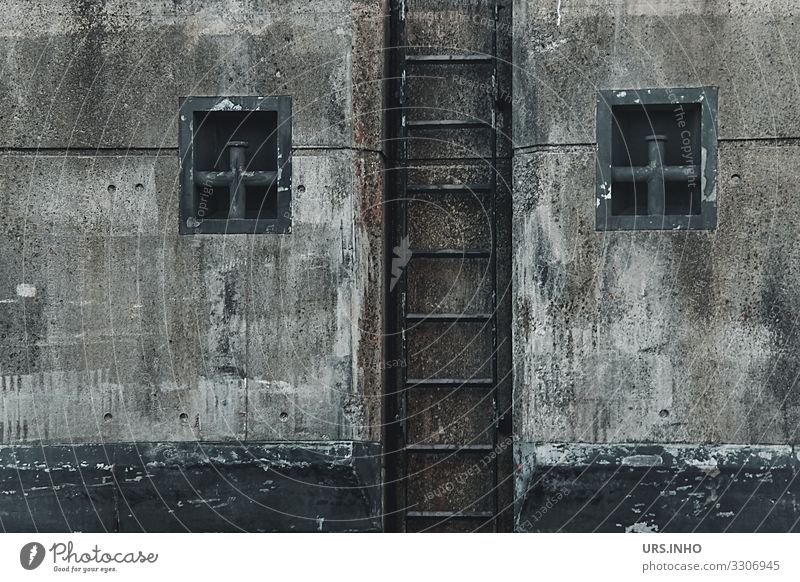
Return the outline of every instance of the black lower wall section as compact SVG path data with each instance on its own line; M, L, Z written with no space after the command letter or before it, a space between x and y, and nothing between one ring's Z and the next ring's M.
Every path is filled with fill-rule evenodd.
M0 527L7 532L69 532L73 531L154 532L198 531L310 532L381 531L381 445L357 442L224 444L195 442L64 446L60 445L1 447L0 452Z
M517 463L515 531L526 532L781 532L798 531L800 482L796 477L800 466L794 446L751 446L627 445L541 444L519 443L515 449Z

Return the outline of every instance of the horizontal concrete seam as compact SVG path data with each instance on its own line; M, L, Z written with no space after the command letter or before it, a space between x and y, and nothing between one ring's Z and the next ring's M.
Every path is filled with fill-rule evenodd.
M0 147L0 155L25 155L52 156L62 157L66 155L81 156L124 156L128 155L141 156L147 156L156 153L178 154L178 147L166 146L161 147L111 148L72 148L60 147L34 148ZM378 154L385 158L385 152L370 148L363 148L339 146L293 146L293 152L324 151L349 151Z
M62 157L66 155L81 156L147 156L156 153L164 152L170 154L177 154L178 147L126 148L62 148L58 147L38 148L26 148L0 147L0 155L16 155L55 156Z
M788 137L782 136L780 137L758 137L736 138L722 138L718 139L718 143L737 144L741 144L745 145L749 143L783 145L795 145L800 143L800 137Z
M514 153L524 153L530 151L536 151L552 149L567 148L575 148L596 147L596 142L576 143L552 144L540 144L516 147L513 148Z
M776 443L740 443L720 442L716 443L706 442L695 442L677 441L673 442L659 441L637 442L633 441L607 442L573 441L548 441L526 440L519 439L515 444L533 446L558 446L581 447L624 447L628 448L637 447L641 448L646 447L690 447L694 448L703 447L707 448L736 447L764 448L771 447L795 447L800 446L800 441L789 443L790 442Z
M0 452L9 449L34 449L39 450L43 447L58 447L66 449L72 449L78 447L143 447L168 444L184 446L193 446L199 449L204 447L211 448L215 447L224 448L240 448L251 446L283 447L292 446L319 447L329 447L366 445L370 446L383 444L378 441L343 439L328 440L318 439L299 439L297 440L254 440L250 441L232 440L176 440L168 441L162 440L142 441L86 442L77 443L59 442L45 442L31 441L27 443L8 443L0 445Z
M795 145L800 143L800 137L747 137L743 138L720 138L716 141L720 144L744 144L753 143L783 145ZM539 144L515 147L513 149L514 153L525 153L531 151L554 150L565 148L593 148L597 146L596 142L577 142L575 143L557 143Z
M434 158L425 157L421 158L406 158L407 165L410 166L412 162L419 163L419 167L428 166L437 166L442 164L477 163L491 163L491 159L480 157L444 158ZM513 156L497 156L496 159L498 162L509 161L513 159Z

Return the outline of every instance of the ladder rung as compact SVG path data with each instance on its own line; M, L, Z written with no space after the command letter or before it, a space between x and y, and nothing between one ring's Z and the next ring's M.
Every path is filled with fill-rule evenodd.
M426 444L412 444L406 445L405 449L414 452L430 452L434 453L439 452L470 452L491 451L494 449L494 445L490 444L472 444L468 445L452 444Z
M479 54L440 54L434 55L431 54L427 55L406 55L406 63L416 64L491 64L493 60L492 56Z
M486 258L491 257L491 251L487 249L410 249L410 258Z
M423 387L454 387L477 388L490 388L494 386L493 378L431 378L427 379L421 378L410 378L405 381L408 388Z
M488 511L465 512L465 511L454 512L440 511L407 511L406 516L410 518L446 518L450 519L469 518L492 518L495 516L494 512Z
M406 314L406 321L425 322L429 323L444 322L477 323L487 322L491 320L492 314L480 313L471 314L465 313L413 313Z
M410 120L405 122L407 127L410 129L426 130L469 129L475 128L492 129L491 123L479 120Z
M491 185L480 183L467 183L463 184L415 184L406 186L407 193L463 193L470 194L491 192Z

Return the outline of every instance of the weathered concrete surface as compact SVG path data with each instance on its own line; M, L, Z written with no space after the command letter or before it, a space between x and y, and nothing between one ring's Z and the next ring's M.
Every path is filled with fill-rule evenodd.
M515 308L516 432L529 441L794 443L798 416L796 355L800 334L795 324L800 300L800 250L794 234L800 211L794 194L794 169L800 158L798 146L723 144L720 150L720 215L716 232L595 232L591 198L594 155L590 147L517 155L515 171Z
M0 371L2 375L0 443L65 442L378 439L380 434L383 318L382 230L383 158L380 152L385 4L379 0L324 2L131 2L65 0L57 2L8 2L0 42L5 59L0 91L0 186L7 195L0 197ZM176 116L179 96L194 94L291 94L293 101L293 233L285 236L178 236L178 169Z
M271 531L336 532L381 530L380 444L340 442L256 443L246 445L214 443L155 443L59 446L16 446L0 448L0 528L6 532L32 531L45 532L91 531L96 532Z
M800 105L795 48L800 41L800 4L793 1L765 0L721 0L654 2L638 0L550 0L539 2L517 0L514 5L514 142L516 147L547 144L578 144L594 142L595 90L602 89L703 86L720 86L719 129L721 138L794 137L800 135Z
M381 63L383 17L381 0L327 0L323 2L268 0L253 2L245 0L184 0L176 3L170 0L65 0L32 2L14 0L4 4L4 26L0 36L0 54L4 55L0 85L0 144L16 147L174 147L177 143L177 103L181 95L293 95L293 137L295 145L351 146L354 142L353 108L360 97L354 93L353 83L359 74L358 51L379 55L374 60ZM371 28L378 34L363 34Z
M354 248L354 216L359 216L350 194L358 188L353 165L376 172L372 154L353 160L344 154L295 155L295 189L294 234L288 237L177 237L176 159L171 156L0 156L0 184L6 191L19 193L24 204L3 200L4 275L2 279L3 355L2 443L16 443L34 440L84 442L115 440L330 439L365 433L379 411L364 394L379 391L380 344L374 344L381 313L355 293L364 293L380 279L378 267L370 267L369 245ZM371 330L356 325L369 308ZM28 428L17 436L17 425Z
M520 532L782 532L797 531L800 515L796 503L800 488L796 477L800 467L796 447L785 445L761 446L733 445L713 446L691 445L632 445L544 444L520 443L514 447L518 466L515 529Z
M513 240L514 428L520 440L517 503L517 523L529 520L533 530L620 531L631 528L683 531L786 531L796 528L795 486L798 413L800 266L797 226L800 210L795 188L800 158L796 68L791 48L797 43L798 2L725 1L652 3L633 0L567 0L531 3L520 0L514 4L514 127ZM595 94L598 89L719 86L718 226L714 231L674 232L596 232L595 227ZM713 476L691 465L718 450L710 444L780 445L752 450L754 454L779 451L773 466L753 466L753 457L741 448ZM623 464L622 458L674 453L670 443L706 443L710 448L688 444L678 460L652 468ZM550 443L565 457L554 462Z

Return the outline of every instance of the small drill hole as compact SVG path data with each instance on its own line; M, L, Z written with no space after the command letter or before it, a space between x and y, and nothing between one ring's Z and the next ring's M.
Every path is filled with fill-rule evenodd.
M300 193L304 193L306 189L304 185L299 185L298 188L298 192Z
M180 422L186 424L188 421L188 415L185 413L181 413L179 416Z
M116 190L116 186L112 184L107 187L108 194L114 194Z
M741 176L737 174L733 174L731 177L731 180L734 184L738 184L741 180Z
M109 422L113 419L113 415L110 413L105 413L104 418L103 416L104 421Z
M144 189L144 185L140 183L137 183L135 186L135 190L138 192L142 192Z
M286 422L288 419L288 414L285 412L281 412L279 416L280 421L282 422Z
M665 409L663 409L659 412L659 416L662 418L667 418L670 414L669 410Z

